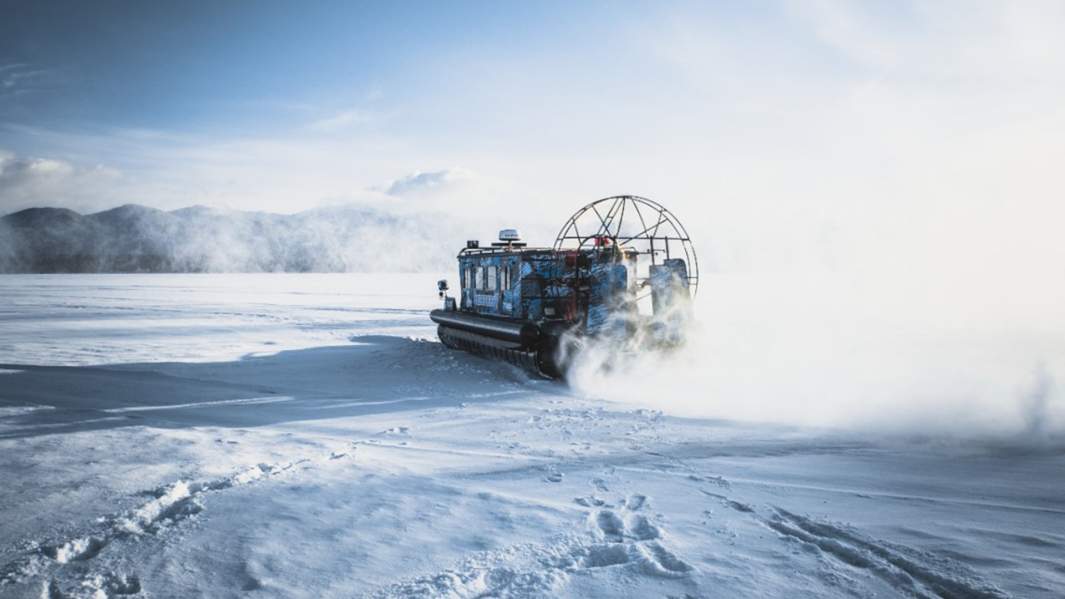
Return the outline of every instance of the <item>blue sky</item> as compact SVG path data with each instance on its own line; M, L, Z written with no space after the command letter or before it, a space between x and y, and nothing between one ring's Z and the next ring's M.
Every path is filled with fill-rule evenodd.
M120 2L54 4L33 2L14 5L15 18L4 21L2 49L5 63L41 73L24 81L27 90L41 90L23 101L7 98L3 117L29 124L60 127L109 127L158 128L220 132L261 132L295 125L310 112L366 102L385 88L398 96L426 91L423 83L440 80L445 62L471 55L498 53L532 45L540 39L558 43L579 32L583 9L566 8L564 4L539 3L533 11L520 4L481 3L462 6L443 3L395 3L315 2L299 6L278 2L194 2L177 4Z
M433 124L419 119L418 108L435 104L441 113L464 88L479 87L488 102L496 95L486 78L509 78L507 62L531 62L558 68L566 59L584 62L584 75L592 79L613 60L639 67L621 42L609 37L660 11L617 3L392 3L314 2L299 6L281 2L196 2L173 4L122 2L82 3L25 2L12 5L0 31L0 52L6 72L1 118L7 123L61 130L145 129L222 135L273 134L360 108L364 112L405 111L399 128L421 128Z
M0 22L0 214L43 204L92 211L132 202L170 209L194 204L285 212L353 202L400 210L443 210L501 214L519 205L539 208L522 220L556 226L578 204L614 193L637 193L663 201L720 246L721 263L832 262L864 239L935 239L936 231L964 220L974 244L1001 222L1045 221L1046 206L1065 189L1059 175L1065 126L1065 4L1058 2L866 2L781 0L749 2L475 2L471 3L237 2L4 2Z

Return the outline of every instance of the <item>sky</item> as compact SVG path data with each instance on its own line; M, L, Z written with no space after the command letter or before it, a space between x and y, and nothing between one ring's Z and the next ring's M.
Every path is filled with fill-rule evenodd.
M587 201L623 192L647 196L673 209L708 250L706 264L723 269L876 267L910 261L1015 265L1017 256L988 249L1013 244L1057 258L1065 146L1065 2L1026 2L550 2L361 3L351 2L28 2L3 0L0 24L0 214L46 204L90 212L132 202L169 210L190 205L290 213L354 202L399 210L434 210L510 219L533 231L548 232Z

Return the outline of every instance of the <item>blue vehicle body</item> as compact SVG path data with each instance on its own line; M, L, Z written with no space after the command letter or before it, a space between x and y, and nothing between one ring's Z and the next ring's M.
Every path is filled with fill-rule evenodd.
M583 251L557 251L547 248L530 249L507 247L498 248L463 250L458 257L461 286L460 309L486 316L534 322L559 320L582 325L585 332L594 332L606 322L612 299L623 295L627 287L627 268L612 251L601 250ZM581 318L585 309L589 318Z

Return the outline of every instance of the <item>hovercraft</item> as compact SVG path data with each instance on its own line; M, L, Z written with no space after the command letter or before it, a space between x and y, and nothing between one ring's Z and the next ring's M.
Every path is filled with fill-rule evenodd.
M608 339L620 345L669 346L678 343L691 311L691 301L698 289L698 261L689 235L676 217L660 204L646 198L628 195L605 198L582 207L563 225L552 247L528 247L516 229L502 229L498 241L485 248L473 239L458 253L459 289L453 297L447 280L438 281L438 292L445 306L430 313L444 346L502 360L550 378L562 378L574 356L587 340Z

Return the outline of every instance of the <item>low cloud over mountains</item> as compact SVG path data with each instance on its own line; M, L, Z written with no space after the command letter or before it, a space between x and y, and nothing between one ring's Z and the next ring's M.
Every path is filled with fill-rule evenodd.
M397 215L355 206L316 209L290 215L220 210L200 206L167 211L131 204L105 211L86 215L64 208L30 208L0 218L0 273L113 272L333 272L412 271L450 268L457 245L464 239L462 231L438 215Z

